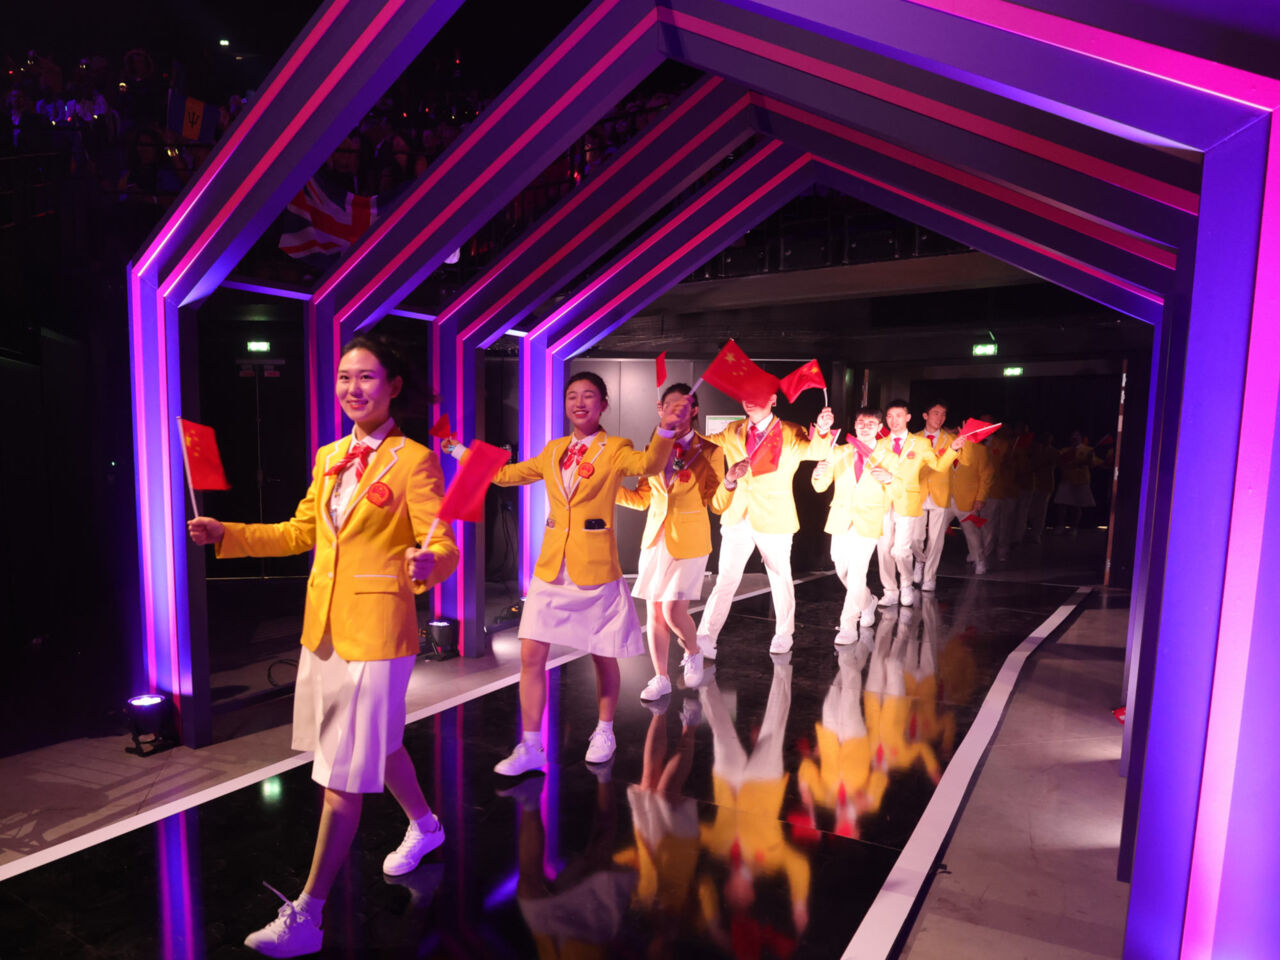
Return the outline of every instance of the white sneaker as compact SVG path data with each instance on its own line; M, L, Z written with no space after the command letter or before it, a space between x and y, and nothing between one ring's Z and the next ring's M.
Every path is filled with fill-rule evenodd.
M383 865L383 873L390 876L400 876L412 872L426 855L443 844L445 837L444 829L438 818L432 817L435 821L435 830L424 833L416 822L411 822L401 843L397 849L386 856Z
M896 591L886 591L876 604L881 607L889 607L898 605L899 601L899 593Z
M495 765L494 772L504 776L518 776L529 771L541 769L546 766L546 757L545 750L540 746L534 747L521 740L516 746L510 755Z
M686 653L682 658L681 664L685 688L697 688L702 682L704 670L703 662L705 657L700 653Z
M921 590L929 592L936 592L936 580L927 580L921 586Z
M901 590L900 599L900 604L905 607L909 607L913 605L915 601L915 591L913 587L908 585L904 585Z
M700 653L708 660L715 660L717 655L717 640L707 635L700 635L696 638Z
M919 583L923 580L924 570L924 563L916 560L913 570L913 583Z
M988 573L988 568L986 563L982 561L977 561L975 564L975 575L984 575Z
M871 627L874 623L877 606L877 600L873 596L871 601L861 613L859 620L859 627Z
M311 916L297 909L296 905L269 884L264 884L284 901L275 920L264 927L248 935L244 942L246 946L266 956L273 957L295 957L317 952L321 949L323 938L322 930Z
M776 635L771 640L769 651L772 654L782 654L791 651L793 644L793 638Z
M835 636L834 643L841 646L854 644L857 639L857 634L856 630L846 630L842 627Z
M596 729L590 736L585 758L586 762L592 764L606 763L616 752L616 738L612 732L599 729Z
M685 699L682 704L681 711L681 717L682 725L686 727L695 727L701 722L702 716L702 710L700 702L698 699L690 697Z
M654 675L640 693L640 699L647 701L655 701L670 694L672 690L670 678L660 675Z

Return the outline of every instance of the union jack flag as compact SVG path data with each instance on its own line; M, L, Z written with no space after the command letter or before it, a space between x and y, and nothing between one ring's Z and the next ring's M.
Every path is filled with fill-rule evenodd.
M341 189L330 191L314 176L286 207L282 225L284 229L279 242L279 248L293 258L301 259L315 254L328 255L340 253L361 237L378 218L378 197L357 195Z

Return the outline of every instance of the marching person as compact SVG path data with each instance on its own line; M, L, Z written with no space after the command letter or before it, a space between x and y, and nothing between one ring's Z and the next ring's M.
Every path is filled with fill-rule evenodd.
M892 497L889 511L885 515L878 547L879 569L884 592L879 601L880 606L902 605L910 606L914 603L912 537L915 520L923 513L920 474L924 466L936 471L948 470L966 441L960 436L952 440L939 455L924 437L910 434L907 429L911 415L906 400L892 400L885 409L885 418L890 433L879 440L872 460L901 481L902 492Z
M871 466L871 457L852 442L834 448L830 459L821 461L814 468L812 486L816 492L825 492L834 482L835 490L824 529L831 535L831 555L837 575L847 591L835 640L837 644L852 644L858 639L858 625L869 626L874 622L876 599L867 585L868 564L875 553L892 498L904 492L904 482L882 466ZM883 414L878 408L864 407L855 414L855 436L865 449L874 452L877 435L883 423Z
M647 513L637 578L631 595L646 600L648 646L656 673L639 694L643 700L654 701L672 692L667 661L673 632L684 652L681 665L686 687L693 688L701 684L704 657L699 651L695 625L689 613L689 602L698 600L712 543L707 505L712 501L724 475L724 452L697 433L692 426L699 412L698 399L687 384L678 383L666 388L658 405L660 418L681 409L686 412L674 428L676 439L665 469L642 480L635 490L618 487L617 504Z
M722 448L727 469L712 506L721 516L721 541L718 576L698 626L699 652L709 659L716 659L718 637L726 620L749 557L758 548L768 575L775 615L775 629L770 645L770 653L786 653L793 646L795 598L791 569L792 538L799 526L791 481L803 460L824 460L831 448L829 433L834 417L830 408L824 408L817 418L815 435L811 438L803 427L779 420L773 413L777 394L761 398L741 401L746 418L732 422L721 431L706 438Z
M545 766L546 756L540 733L546 698L546 663L552 642L584 650L592 655L597 679L598 724L590 736L585 759L590 764L605 764L617 749L613 726L620 686L618 658L636 656L646 652L640 626L621 571L614 528L615 503L623 477L656 475L669 461L676 429L689 422L688 399L684 398L663 415L656 435L646 449L638 452L627 438L609 436L599 425L608 404L607 386L596 373L580 372L568 377L563 404L573 432L548 443L537 457L501 467L493 482L502 487L544 481L550 508L540 554L528 591L519 627L521 642L520 698L523 734L512 753L493 768L501 775L516 776ZM457 457L465 447L449 443L450 452Z
M316 551L307 591L293 715L293 749L315 751L312 778L326 789L311 870L299 899L284 902L275 921L248 936L246 945L271 957L291 957L319 951L322 944L322 908L338 871L345 861L359 821L363 795L389 789L411 821L402 844L383 861L385 874L405 875L444 840L444 829L429 807L402 739L406 718L406 692L419 647L414 597L449 577L460 556L447 524L436 524L429 543L419 547L438 513L445 484L435 453L402 435L391 415L391 405L405 387L400 361L388 343L372 337L357 337L344 347L338 364L336 394L343 411L353 423L353 434L318 450L311 485L291 520L272 524L225 523L203 515L187 522L192 541L214 545L219 558L279 556Z
M946 528L949 521L951 469L936 470L926 465L921 467L919 483L920 515L913 521L912 548L914 562L913 581L920 584L922 590L928 592L936 591L936 577L944 546ZM934 401L924 414L925 428L916 435L926 440L936 456L941 456L956 435L944 429L948 408L944 401ZM916 507L913 497L912 510Z
M981 528L984 523L982 513L993 479L993 466L986 446L981 443L966 443L961 451L950 481L950 508L948 518L955 516L965 537L969 554L975 565L975 575L983 575L988 572L985 542Z

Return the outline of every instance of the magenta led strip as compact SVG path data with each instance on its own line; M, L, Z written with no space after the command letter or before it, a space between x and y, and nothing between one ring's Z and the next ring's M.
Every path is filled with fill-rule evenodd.
M1193 213L1198 209L1199 198L1195 193L1009 126L801 53L756 38L683 13L660 8L659 19L679 28L773 61L985 137L991 140L1144 195L1172 207Z
M439 181L451 169L508 113L517 106L522 98L549 72L568 55L569 51L601 21L622 0L611 0L597 7L570 36L529 75L511 95L485 112L476 128L465 137L459 147L442 158L440 162L397 208L376 224L362 245L365 251L373 248ZM363 257L363 253L337 267L316 292L315 299L324 299Z
M852 129L826 118L767 96L759 96L760 104L773 112L786 116L887 156L1043 218L1172 270L1177 266L1177 252L1166 246L1096 220L1044 199L1028 191L995 182Z
M465 203L489 183L495 173L515 158L521 150L575 99L597 80L612 64L635 45L657 22L657 11L652 11L634 26L609 52L599 59L587 73L581 77L546 111L533 123L501 154L493 161L431 221L417 234L413 242L404 246L336 315L335 322L342 323L400 267L416 252L424 241ZM407 209L411 204L400 204L397 210ZM348 269L358 258L348 261ZM373 249L372 241L365 249Z

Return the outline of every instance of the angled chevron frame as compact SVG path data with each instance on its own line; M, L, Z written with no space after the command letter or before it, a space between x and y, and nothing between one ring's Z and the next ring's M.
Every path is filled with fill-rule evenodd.
M537 323L521 348L526 445L550 434L563 364L678 280L685 265L710 255L806 185L819 182L913 220L1154 325L1155 349L1131 625L1130 768L1126 842L1134 870L1125 956L1196 957L1261 949L1270 909L1255 909L1267 868L1253 834L1274 826L1249 798L1276 768L1257 763L1280 709L1255 678L1280 670L1273 648L1280 521L1276 418L1280 387L1280 272L1276 247L1280 149L1273 118L1280 101L1279 82L1000 0L864 0L853 5L794 0L600 0L584 11L325 278L306 304L311 442L320 444L342 431L329 384L341 338L378 320L642 77L670 57L709 74L650 128L568 196L432 323L442 407L475 436L475 354L557 295L567 299ZM462 0L331 0L323 5L130 266L128 278L142 615L137 681L176 694L188 743L207 737L207 677L201 677L203 629L188 597L201 590L201 555L183 546L183 483L173 418L182 412L184 319L215 288L315 168L439 29ZM474 531L459 531L467 561L438 602L474 632L482 599ZM564 285L730 155L724 171L573 291ZM538 513L524 502L521 520L530 543Z

